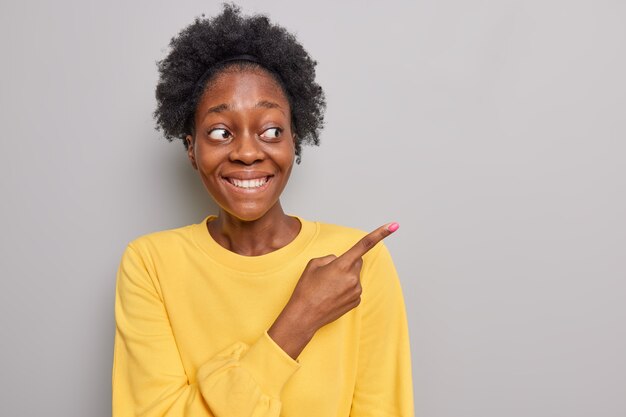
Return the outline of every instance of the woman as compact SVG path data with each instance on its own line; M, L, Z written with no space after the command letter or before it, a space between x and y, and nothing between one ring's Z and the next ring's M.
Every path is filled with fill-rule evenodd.
M397 223L388 224L367 235L357 230L310 221L284 213L279 199L303 143L317 144L325 104L322 89L314 82L314 62L292 35L263 16L243 17L236 6L226 5L222 14L212 19L198 19L172 40L170 53L159 65L160 75L155 116L167 139L182 138L191 162L220 211L197 224L142 236L129 244L123 256L117 277L115 310L116 328L113 374L113 417L202 416L230 417L247 416L409 416L413 414L409 340L402 292L390 255L381 240L397 229Z

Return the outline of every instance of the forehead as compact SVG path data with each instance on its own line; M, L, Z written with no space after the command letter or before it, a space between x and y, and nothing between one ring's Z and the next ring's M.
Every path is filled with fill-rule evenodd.
M198 110L204 107L208 107L221 104L227 104L237 107L253 107L260 101L268 101L276 103L285 109L289 108L288 100L282 88L272 75L260 68L247 68L243 69L235 67L231 67L225 69L217 74L210 80L198 104Z

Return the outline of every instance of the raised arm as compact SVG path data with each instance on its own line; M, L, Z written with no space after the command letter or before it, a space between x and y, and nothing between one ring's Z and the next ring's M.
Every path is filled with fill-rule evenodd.
M360 281L360 276L362 264L362 257L386 237L398 229L398 223L392 223L381 226L361 239L352 247L340 256L330 255L320 258L311 259L299 280L289 301L268 332L278 345L293 358L297 358L301 352L311 339L317 330L340 317L360 304L362 289Z

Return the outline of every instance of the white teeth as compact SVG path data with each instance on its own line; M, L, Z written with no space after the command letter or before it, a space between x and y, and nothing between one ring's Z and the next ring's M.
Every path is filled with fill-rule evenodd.
M267 181L268 179L269 178L265 177L263 178L247 180L241 180L233 178L229 178L229 182L234 185L240 188L250 189L251 188L257 188L263 186Z

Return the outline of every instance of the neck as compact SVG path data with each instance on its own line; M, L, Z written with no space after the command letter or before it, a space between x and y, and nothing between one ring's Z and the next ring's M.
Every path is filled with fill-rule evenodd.
M244 256L260 256L274 251L281 248L291 242L298 235L301 226L298 220L285 214L279 202L259 219L248 221L240 219L221 209L217 218L207 224L209 232L215 241L228 250Z

